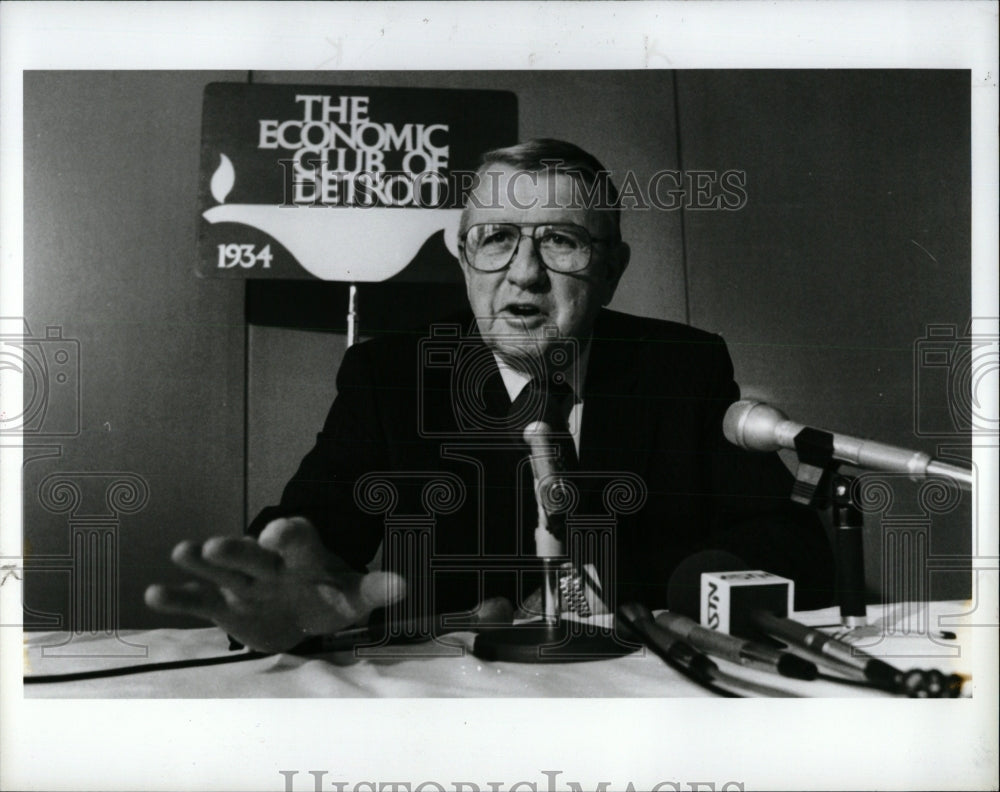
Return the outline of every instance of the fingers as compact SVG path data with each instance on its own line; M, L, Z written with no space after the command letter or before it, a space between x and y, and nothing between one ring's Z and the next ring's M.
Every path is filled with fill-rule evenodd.
M304 614L303 625L308 631L317 633L328 632L365 619L372 611L396 601L405 595L405 580L395 573L374 572L364 575L352 571L325 582L315 584L315 590L321 604L317 610ZM338 627L330 627L336 622Z
M165 613L174 613L193 616L215 621L225 608L224 600L218 590L211 586L200 582L191 582L178 586L151 585L145 591L144 600L151 609Z
M263 547L255 540L249 537L215 537L206 541L201 549L201 558L209 564L239 573L253 579L264 580L272 580L277 576L283 565L282 556Z
M182 542L174 548L172 559L177 565L194 575L236 592L244 591L255 581L274 581L285 568L307 571L325 570L336 573L349 568L324 547L315 528L305 518L281 518L268 524L258 539L247 537L214 537L201 544L189 541Z
M303 624L312 632L331 631L331 624L337 623L337 628L364 619L373 610L396 601L405 595L405 580L396 574L380 572L361 574L326 548L314 526L303 517L277 519L268 524L261 533L259 539L261 546L278 554L283 558L286 569L302 574L311 581L311 589L318 598L315 607L306 608L301 614Z
M324 546L315 527L306 518L294 517L276 519L267 524L258 539L260 546L281 556L287 567L301 569L328 567L326 561L335 558Z
M331 632L367 617L372 610L390 604L405 596L405 581L397 574L382 572L361 574L325 548L315 528L305 518L286 518L270 522L257 540L247 537L216 537L203 542L181 542L171 554L176 565L202 580L182 586L151 586L146 593L146 603L155 610L196 616L216 622L235 635L251 637L248 645L273 647L304 635ZM275 644L276 634L282 639Z
M186 571L196 576L209 581L220 587L229 589L237 593L245 591L251 584L253 579L244 573L223 567L205 560L203 556L203 548L201 544L193 541L184 541L177 545L171 554L171 558L174 563Z
M406 590L404 579L396 573L376 571L366 574L352 573L340 577L336 584L321 584L317 587L322 598L332 607L345 614L357 619L363 618L377 608L389 605L405 596Z
M358 604L368 612L377 608L389 605L403 598L406 592L405 580L399 575L391 572L375 571L361 577L358 587Z

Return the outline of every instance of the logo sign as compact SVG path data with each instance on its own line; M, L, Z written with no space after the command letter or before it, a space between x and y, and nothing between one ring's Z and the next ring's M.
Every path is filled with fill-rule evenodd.
M483 152L517 140L517 103L514 93L499 91L212 83L204 91L199 196L199 274L210 277L307 278L353 282L401 281L454 282L462 280L457 265L457 228L463 197Z

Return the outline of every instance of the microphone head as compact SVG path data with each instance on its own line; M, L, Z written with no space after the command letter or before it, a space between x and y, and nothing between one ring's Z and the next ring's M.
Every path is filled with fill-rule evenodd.
M533 448L537 445L547 443L553 432L552 428L547 422L539 420L529 423L523 431L523 437L524 441L529 447Z
M739 400L728 408L723 421L723 433L727 440L743 449L757 451L775 451L781 447L775 438L775 428L782 422L787 420L787 416L779 410L762 402L750 400Z
M708 550L693 554L678 564L668 582L667 599L667 607L672 612L686 616L698 622L700 618L701 588L701 574L707 572L726 572L749 569L747 563L737 556L729 552L717 550Z

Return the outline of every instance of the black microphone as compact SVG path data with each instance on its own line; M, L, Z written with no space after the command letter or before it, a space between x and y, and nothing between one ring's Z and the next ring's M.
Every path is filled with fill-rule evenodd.
M889 692L902 692L903 674L892 666L852 646L816 629L808 627L788 618L778 617L765 611L756 611L753 615L754 622L764 631L790 645L804 650L821 660L832 660L834 669L843 672L849 668L861 674L848 674L858 681L864 681Z
M790 602L792 581L759 570L747 570L747 565L737 556L722 551L707 551L693 555L678 565L668 584L668 606L671 611L699 620L704 625L719 615L719 628L751 637L761 633L774 637L800 653L854 681L865 683L881 689L914 697L959 696L963 680L957 673L943 678L939 671L914 669L905 674L887 663L847 643L788 618L785 603ZM774 593L783 586L788 590L783 593Z
M654 621L652 613L643 604L631 602L620 606L617 613L625 625L641 637L644 643L668 664L695 680L703 684L711 685L719 668L706 656L682 640L673 636Z
M617 614L621 624L639 636L644 644L668 664L695 681L712 690L719 691L727 695L740 697L750 694L767 697L798 697L794 693L749 681L724 672L706 655L665 628L652 614L646 606L639 603L629 602L618 607Z
M703 627L686 616L666 611L656 616L656 622L679 640L685 641L696 649L746 667L775 673L791 678L810 680L817 679L818 670L815 664L795 655L758 642L736 637Z
M752 400L739 400L729 407L723 420L723 432L728 441L746 450L767 452L782 449L796 450L795 437L805 429L826 434L832 442L832 455L834 459L862 468L902 474L912 477L940 476L951 480L964 489L971 489L972 475L970 470L936 460L924 453L805 426L789 420L785 414L772 406Z

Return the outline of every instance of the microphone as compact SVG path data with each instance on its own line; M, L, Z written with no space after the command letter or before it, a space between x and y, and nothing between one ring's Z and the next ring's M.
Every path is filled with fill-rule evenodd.
M538 524L534 532L536 555L542 566L542 612L540 621L512 625L506 629L485 631L478 635L473 646L473 654L488 661L529 662L558 662L581 661L623 656L636 650L637 646L622 642L611 629L595 625L583 625L561 619L559 575L560 561L565 559L564 543L567 535L566 514L574 499L565 476L567 459L576 459L564 448L560 456L560 447L567 434L558 432L546 421L533 421L524 429L523 438L529 448L538 512Z
M559 474L565 471L564 461L555 457L557 446L552 428L546 421L534 421L525 427L523 437L530 450L530 459L535 487L538 517L538 523L534 532L536 555L543 562L543 619L551 624L557 622L560 608L560 593L558 587L558 574L553 559L565 555L564 541L566 533L565 516L558 507L566 503L565 483Z
M745 638L764 633L780 640L797 653L801 653L852 680L868 684L887 691L915 697L954 697L960 694L963 679L955 673L945 678L939 671L914 669L905 674L887 663L825 633L785 617L787 610L780 605L791 601L792 581L758 570L747 570L746 564L736 556L722 551L706 551L691 556L678 565L668 584L668 606L671 611L701 621L703 628L714 622L721 630L742 633ZM776 593L783 586L789 590Z
M878 688L891 692L901 692L903 674L892 666L850 645L820 631L806 626L790 619L778 617L765 611L756 611L753 615L754 622L764 631L789 645L802 649L819 658L832 660L834 669L844 672L844 666L860 673L860 677L856 674L849 674L859 681L866 681Z
M657 616L657 622L674 635L701 650L745 666L773 672L792 678L811 680L818 676L816 665L795 655L749 639L756 632L749 617L750 613L758 608L774 609L784 614L790 609L791 581L764 573L748 573L746 563L735 555L722 551L702 551L686 558L677 566L668 583L668 611ZM703 573L710 575L712 579L702 590ZM733 580L743 583L735 590ZM700 617L703 625L695 622Z
M660 623L659 618L655 619L647 607L639 603L632 602L621 605L616 613L622 624L640 637L642 642L669 665L700 684L714 691L720 691L730 696L742 697L748 693L769 697L799 697L795 694L762 685L725 673L706 655L690 644L675 636Z
M637 603L625 603L618 608L618 615L629 628L642 638L644 643L668 664L700 683L710 685L718 668L706 655L696 650L682 640L672 636L652 618L652 613L644 605Z
M526 426L522 435L530 451L530 460L535 485L539 523L535 533L537 556L543 558L563 555L563 543L566 532L564 507L568 502L567 484L561 474L566 472L565 459L555 456L558 445L555 432L546 421L534 421Z
M948 478L964 489L971 489L972 481L971 470L936 460L924 453L877 442L807 427L789 420L786 415L773 406L753 400L740 400L729 406L723 421L723 432L728 441L746 450L757 451L774 451L782 448L796 450L795 439L803 430L810 429L814 432L822 432L832 440L832 457L858 467L887 472L904 474L913 478L935 476Z
M812 680L818 677L818 670L815 664L790 653L754 641L743 639L702 627L688 617L666 611L656 616L656 622L679 640L685 641L696 649L722 658L746 667L777 673L783 676L805 680Z

